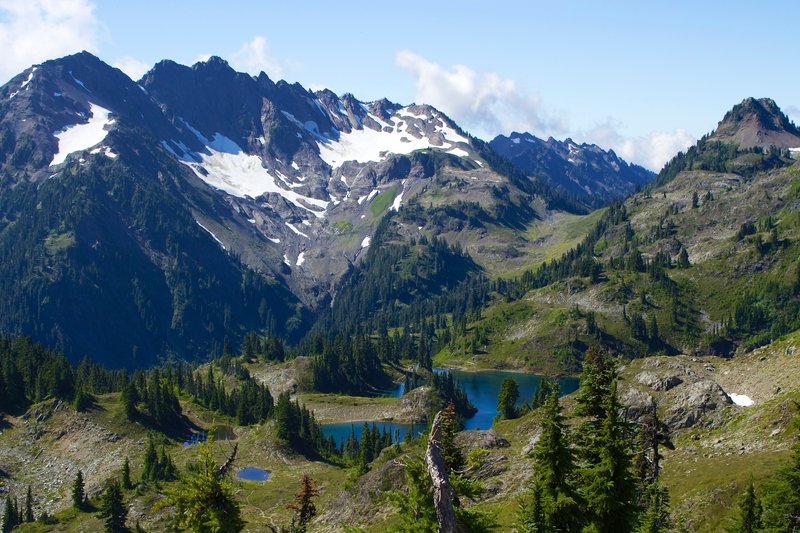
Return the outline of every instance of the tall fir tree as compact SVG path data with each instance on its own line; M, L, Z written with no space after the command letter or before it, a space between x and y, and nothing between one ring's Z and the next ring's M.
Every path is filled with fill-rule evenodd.
M754 482L751 477L745 490L739 499L738 508L738 514L735 518L734 523L727 531L730 533L755 533L761 530L762 526L762 504L760 499L756 494Z
M73 481L72 496L73 508L77 510L84 510L86 507L86 502L84 482L82 471L78 469L74 482Z
M558 397L558 387L552 389L544 404L542 411L541 434L533 450L534 466L534 479L527 509L524 498L521 504L522 510L518 517L521 532L564 531L579 531L582 526L584 516L581 511L583 504L576 488L574 455L570 445Z
M100 517L104 519L105 529L105 533L123 533L127 532L126 521L128 512L124 502L121 488L118 480L113 480L108 486L102 497L100 504Z
M498 397L498 408L505 419L511 419L516 418L518 414L515 406L516 402L519 398L519 389L516 381L510 378L506 378L502 383Z
M631 467L630 440L626 433L625 424L620 416L620 405L617 398L616 381L609 390L603 403L605 413L598 439L595 443L598 462L587 466L583 471L585 496L590 515L590 526L592 530L601 533L615 533L632 530L637 520L636 491L636 480Z
M26 492L25 509L23 519L26 522L34 522L33 503L32 490L30 485L29 485Z
M129 490L133 488L133 484L131 479L129 458L125 456L125 460L123 466L121 478L122 480L122 486L125 490Z

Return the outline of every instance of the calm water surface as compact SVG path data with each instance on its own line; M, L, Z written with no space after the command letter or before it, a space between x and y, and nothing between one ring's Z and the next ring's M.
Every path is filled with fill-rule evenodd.
M465 420L465 429L491 429L495 417L499 414L497 409L498 405L497 401L502 382L508 378L514 379L518 386L520 394L517 406L522 406L525 402L530 403L535 393L538 393L543 379L541 375L504 371L480 371L474 372L452 369L435 368L434 372L441 373L450 372L466 392L471 402L478 408L478 412L471 418ZM567 377L558 379L560 396L576 391L579 384L578 378Z

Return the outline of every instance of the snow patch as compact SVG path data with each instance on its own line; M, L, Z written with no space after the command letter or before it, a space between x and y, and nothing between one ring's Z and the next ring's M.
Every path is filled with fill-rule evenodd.
M296 162L292 161L291 166L293 169L299 171L300 169L300 168Z
M54 156L50 166L63 163L69 154L87 149L103 141L108 133L106 127L114 123L114 119L109 119L111 111L90 102L90 117L88 123L72 125L55 134L58 142L58 151Z
M461 148L456 147L449 150L448 149L448 153L455 155L459 157L467 157L469 156L469 152Z
M103 146L92 149L89 154L97 154L101 153L107 157L113 159L117 158L118 154L114 153L108 146Z
M290 228L293 232L299 235L308 239L310 239L308 235L302 232L298 229L291 223L285 221L285 225Z
M361 248L365 248L369 246L371 241L371 238L368 236L364 238L361 243Z
M398 211L402 204L402 200L405 190L405 186L406 180L403 180L402 183L403 188L399 194L395 197L393 202L390 208L390 210L394 211Z
M305 257L304 252L301 252L298 256L296 263L297 266L301 266L305 261Z
M254 198L267 193L277 193L296 206L308 211L320 218L324 217L329 202L305 196L279 186L274 175L264 167L262 161L258 156L245 153L234 141L217 132L211 140L205 138L202 134L187 123L183 123L207 148L199 153L192 152L181 143L170 141L184 152L179 156L166 140L161 142L162 146L181 162L190 167L200 179L208 184L233 196L242 198L248 196ZM287 179L278 172L278 179Z
M741 406L752 406L755 402L748 396L743 394L729 393L728 395L735 404Z
M380 129L365 128L353 130L349 133L341 133L337 139L320 136L318 129L311 130L317 137L321 158L333 168L337 168L347 161L355 161L360 163L383 160L390 154L408 154L414 151L433 147L446 148L443 143L450 144L449 149L454 149L456 143L468 143L468 139L458 133L435 116L416 115L406 112L405 116L397 115L404 119L413 118L427 121L436 120L442 123L436 126L435 132L430 139L424 135L419 137L395 127L395 122L387 123L378 116L371 114L367 115L380 125ZM305 129L309 129L309 123L302 124L287 112L282 113Z
M368 204L379 192L379 189L373 189L368 195L360 196L357 201L357 202L360 206L365 200Z
M73 74L71 70L70 69L69 73L73 80L81 87L86 91L90 93L92 92L86 87L84 83L76 78Z
M282 241L278 238L274 238L268 237L268 240L276 244L278 244Z
M283 256L284 263L289 266L291 266L291 263L287 255L285 253Z
M201 223L199 221L195 220L198 225L199 226L204 230L211 235L211 236L223 249L227 251L226 247L223 243L212 231L207 228Z

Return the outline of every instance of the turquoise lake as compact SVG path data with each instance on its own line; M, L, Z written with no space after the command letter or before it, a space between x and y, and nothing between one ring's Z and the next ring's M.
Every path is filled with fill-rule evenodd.
M490 429L497 414L497 400L502 382L509 377L517 383L520 393L517 405L522 406L525 402L530 403L535 393L538 393L543 377L539 375L496 370L475 372L451 369L434 368L437 373L451 373L466 392L470 400L478 410L474 416L464 421L466 430L483 429ZM359 440L363 429L363 421L330 424L322 424L322 431L326 437L332 435L337 445L342 445L353 431ZM426 425L414 425L390 422L375 421L381 433L386 430L391 431L393 440L403 441L408 434L418 435L427 429ZM560 396L576 391L579 384L578 378L569 377L557 379ZM400 397L405 390L402 383L390 391L385 391L387 396ZM369 421L370 427L373 421Z

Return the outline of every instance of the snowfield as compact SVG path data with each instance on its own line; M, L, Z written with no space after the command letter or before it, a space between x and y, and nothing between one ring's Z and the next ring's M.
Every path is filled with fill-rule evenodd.
M102 142L105 138L108 132L106 128L114 123L114 120L109 118L111 114L110 111L98 105L90 103L90 117L87 123L70 126L55 134L58 141L58 151L54 156L50 166L63 163L69 154L80 151L86 150ZM106 149L106 156L115 158L116 154L110 155L110 150Z
M422 115L415 115L403 108L386 122L376 115L368 114L369 117L380 125L380 129L373 129L365 125L360 129L355 129L349 133L341 133L337 139L321 136L316 128L309 128L307 123L304 128L316 136L320 152L320 157L333 168L337 168L347 161L355 161L360 163L383 160L390 154L408 154L414 151L433 147L445 149L456 155L467 156L468 152L455 146L458 142L468 144L468 139L458 133L437 116L429 117ZM441 124L436 127L432 140L427 137L418 126L422 121L438 120Z
M215 133L212 140L205 138L201 133L184 122L187 127L207 148L202 152L191 152L181 143L173 141L162 141L162 146L182 163L190 167L200 179L213 187L240 198L249 197L254 198L267 193L277 193L288 201L320 218L324 217L329 202L327 201L305 196L279 186L275 177L264 166L259 156L247 154L232 140L219 133ZM183 153L178 154L176 148Z

